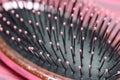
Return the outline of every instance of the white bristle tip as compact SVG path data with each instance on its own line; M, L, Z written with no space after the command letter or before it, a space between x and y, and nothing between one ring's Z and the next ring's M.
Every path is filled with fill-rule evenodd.
M81 69L83 67L79 66L78 65L78 69Z
M55 27L52 27L52 30L55 30Z
M59 11L61 11L61 8L59 6Z
M76 39L76 36L74 34L73 38Z
M36 13L39 15L42 13L38 12Z
M20 18L20 21L23 22L25 20L22 18Z
M12 27L15 29L17 29L17 26L15 25Z
M31 51L35 50L34 49L34 48L30 46L30 47L27 48Z
M71 22L70 26L73 27L73 24Z
M19 14L16 14L16 18L19 18Z
M52 17L51 16L51 14L48 14L48 18Z
M0 12L0 18L3 16Z
M98 30L97 29L97 27L94 27L94 31Z
M32 22L31 20L28 21L30 25Z
M46 53L47 57L51 57L49 56L51 55L47 54Z
M57 20L57 16L55 16L54 19Z
M7 30L6 29L6 34L10 35L9 34L11 33Z
M76 9L74 6L73 10L75 11Z
M83 31L83 27L82 26L80 30Z
M63 32L60 32L61 35L63 35Z
M69 65L71 63L68 61L66 61L66 64Z
M22 29L19 29L20 34L22 31Z
M89 65L87 66L90 68L93 66Z
M97 37L94 37L94 41L98 40L97 39Z
M93 14L93 13L91 13L90 15L92 18Z
M19 38L17 38L18 42L20 42L22 40Z
M34 8L32 11L33 15L35 12Z
M46 28L47 32L49 29L47 26Z
M73 17L74 15L72 12L71 16Z
M3 30L2 26L1 28L0 26L0 32L4 31Z
M117 71L117 74L120 74L120 71Z
M82 51L80 48L79 52L81 53Z
M67 2L62 3L65 5L67 5Z
M111 40L108 40L108 44L112 43L111 42Z
M52 42L49 42L50 45L52 45Z
M63 22L64 27L66 24L66 22Z
M80 13L81 17L83 14L81 11Z
M36 26L39 26L39 24L40 23L36 22Z
M94 55L95 54L92 50L91 54Z
M57 41L57 46L61 46L60 45Z
M38 53L41 55L44 53L42 52Z
M73 47L71 45L70 50L73 50Z
M108 19L106 18L105 16L104 21Z
M59 59L57 60L60 62L63 60Z
M109 21L107 25L108 25L109 27L110 23Z
M37 38L36 37L36 35L33 35L33 39Z
M11 13L14 14L16 12L13 10L11 10Z
M42 40L39 40L39 43L42 43Z
M105 55L104 60L107 60L107 57Z
M83 42L85 39L85 37L82 37Z
M105 73L107 73L109 70L110 69L105 69Z
M50 9L53 9L53 7L54 6L50 5Z
M24 34L27 34L29 32L25 31L24 30Z
M3 19L3 21L6 21L7 20L4 16Z
M10 39L14 41L16 39L14 37L10 37L12 38Z
M83 17L81 17L80 19L82 22L83 18Z
M99 21L99 20L97 20L96 22L98 25Z

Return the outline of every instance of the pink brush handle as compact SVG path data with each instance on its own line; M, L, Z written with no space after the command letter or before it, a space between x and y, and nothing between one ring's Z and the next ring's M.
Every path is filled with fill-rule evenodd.
M29 80L41 80L41 79L37 77L25 70L21 67L12 61L0 51L0 59L8 66L13 70L22 76Z

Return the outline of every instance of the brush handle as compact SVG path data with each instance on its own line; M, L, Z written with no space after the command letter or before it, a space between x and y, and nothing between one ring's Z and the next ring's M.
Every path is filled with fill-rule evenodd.
M17 72L17 73L21 75L27 79L32 80L41 80L39 79L50 80L48 79L52 80L50 79L54 80L52 79L59 80L71 80L68 78L66 78L53 73L46 70L37 66L21 56L7 45L1 37L0 38L0 45L1 43L0 48L0 59L8 66L13 70Z

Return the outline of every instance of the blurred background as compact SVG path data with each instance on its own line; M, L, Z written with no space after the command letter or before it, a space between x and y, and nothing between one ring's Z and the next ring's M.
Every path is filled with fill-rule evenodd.
M94 3L98 6L102 8L104 8L108 10L113 13L114 16L119 17L120 17L120 0L90 0L88 0L93 2L91 3Z

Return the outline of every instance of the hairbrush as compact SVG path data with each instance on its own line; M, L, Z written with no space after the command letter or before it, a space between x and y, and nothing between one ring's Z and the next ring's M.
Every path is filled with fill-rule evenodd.
M98 7L83 3L82 1L76 0L36 0L38 1L30 0L26 1L18 0L13 0L15 1L2 2L0 9L0 33L1 37L0 40L1 60L3 61L14 70L21 74L23 76L28 79L37 80L41 79L48 80L67 80L71 79L80 80L115 80L120 78L120 33L119 20L115 19L104 10L102 10Z

